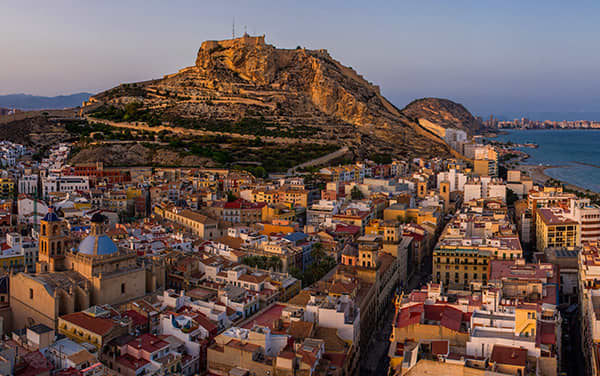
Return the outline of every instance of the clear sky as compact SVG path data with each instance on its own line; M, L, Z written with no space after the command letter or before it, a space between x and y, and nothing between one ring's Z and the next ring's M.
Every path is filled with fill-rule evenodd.
M445 97L464 104L476 114L536 111L600 111L600 1L500 0L335 1L331 0L310 1L144 0L52 0L3 0L0 5L0 94L19 93L54 95L84 91L97 92L121 83L155 78L193 64L197 50L203 40L231 38L234 16L237 36L242 34L246 25L249 34L266 34L267 42L286 49L301 46L312 49L327 48L333 57L354 68L370 81L381 86L383 94L400 108L415 98L429 96Z

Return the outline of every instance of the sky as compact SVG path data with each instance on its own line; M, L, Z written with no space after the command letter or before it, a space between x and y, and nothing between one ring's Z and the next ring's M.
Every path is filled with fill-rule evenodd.
M311 49L327 49L332 56L381 87L382 93L398 107L403 107L414 99L424 97L444 97L463 104L472 112L480 115L534 112L600 112L600 1L503 0L338 1L334 0L302 1L104 0L73 1L61 0L3 0L0 6L0 94L24 93L39 95L54 95L81 92L98 92L122 83L156 78L194 64L196 52L203 40L231 38L234 18L236 34L266 34L266 42L283 48L294 48L299 45Z

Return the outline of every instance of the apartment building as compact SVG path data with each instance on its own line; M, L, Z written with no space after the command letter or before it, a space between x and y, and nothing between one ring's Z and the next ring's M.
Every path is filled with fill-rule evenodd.
M575 247L581 245L581 232L579 223L571 218L564 209L557 207L546 207L536 209L536 246L538 251L542 251L549 247Z
M571 200L571 217L580 224L581 236L581 242L592 241L596 241L600 240L600 206L596 204L591 204L590 199Z
M225 230L219 226L218 221L200 213L187 209L175 207L169 207L155 206L155 214L188 230L205 240L212 240L223 236Z
M441 283L445 286L458 289L467 288L471 282L476 281L486 284L489 277L489 265L492 258L492 252L488 250L481 250L477 248L469 248L457 246L440 246L433 250L433 273L432 278L435 283Z
M600 242L585 242L578 258L579 271L578 275L579 293L579 302L581 313L581 328L582 348L586 362L585 367L588 375L598 375L600 371L600 266Z

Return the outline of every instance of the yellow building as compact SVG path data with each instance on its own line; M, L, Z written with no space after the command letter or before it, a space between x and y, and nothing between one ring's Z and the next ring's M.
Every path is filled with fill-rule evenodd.
M134 187L128 187L126 193L126 198L129 200L139 197L143 194L142 189Z
M443 246L435 249L433 253L433 280L437 283L442 283L446 286L452 288L463 288L467 287L471 281L480 281L486 284L489 276L489 265L491 257L491 252L486 250L481 250L474 248Z
M187 209L183 209L175 207L168 208L164 208L160 206L155 206L154 213L160 216L167 220L177 224L191 231L204 240L211 240L223 236L223 230L219 228L218 221L200 213Z
M295 220L296 214L295 210L291 209L289 204L281 203L276 204L269 204L265 205L262 209L261 217L262 221L266 222L270 222L274 220L280 220L287 221L291 222Z
M84 210L88 209L88 210L92 209L92 207L91 202L87 201L75 201L74 204L74 208L78 210Z
M109 342L113 339L121 335L126 334L129 328L125 319L122 322L114 321L110 318L110 312L98 306L95 306L81 312L75 312L59 317L58 322L58 332L75 341L88 343L100 350Z
M536 338L537 309L537 304L519 304L515 310L515 334L521 337L529 337Z
M292 206L308 207L308 191L303 189L273 189L269 190L263 189L252 191L252 198L253 202L263 202L270 204L286 203Z
M266 222L263 226L263 230L260 233L264 235L269 235L273 233L281 233L286 234L297 231L297 229L294 225L289 222L285 221L276 221L270 224Z
M13 252L8 253L0 253L0 265L5 271L14 270L24 270L24 254L16 254Z
M538 208L536 211L536 245L538 251L543 251L549 247L571 247L580 246L580 227L579 223L567 217L562 209L554 207L552 208Z
M387 220L373 219L365 228L365 235L369 235L369 234L382 236L385 242L399 242L402 236L402 232L400 226L400 222L395 220Z
M487 159L475 159L474 162L474 174L484 177L485 176L497 176L497 163L495 160Z
M0 178L0 197L9 197L13 195L15 191L15 184L13 179L9 178Z
M429 222L434 224L437 226L441 213L439 207L428 207L410 208L404 204L394 204L384 210L384 220L395 220L403 222L411 222L421 224L425 222Z
M279 191L279 203L287 203L293 206L300 206L305 208L308 207L308 191L303 189L283 189Z

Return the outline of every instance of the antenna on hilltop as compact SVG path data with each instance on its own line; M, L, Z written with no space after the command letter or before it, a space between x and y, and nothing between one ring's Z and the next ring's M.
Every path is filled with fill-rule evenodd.
M235 39L235 17L233 17L232 26L232 39Z

